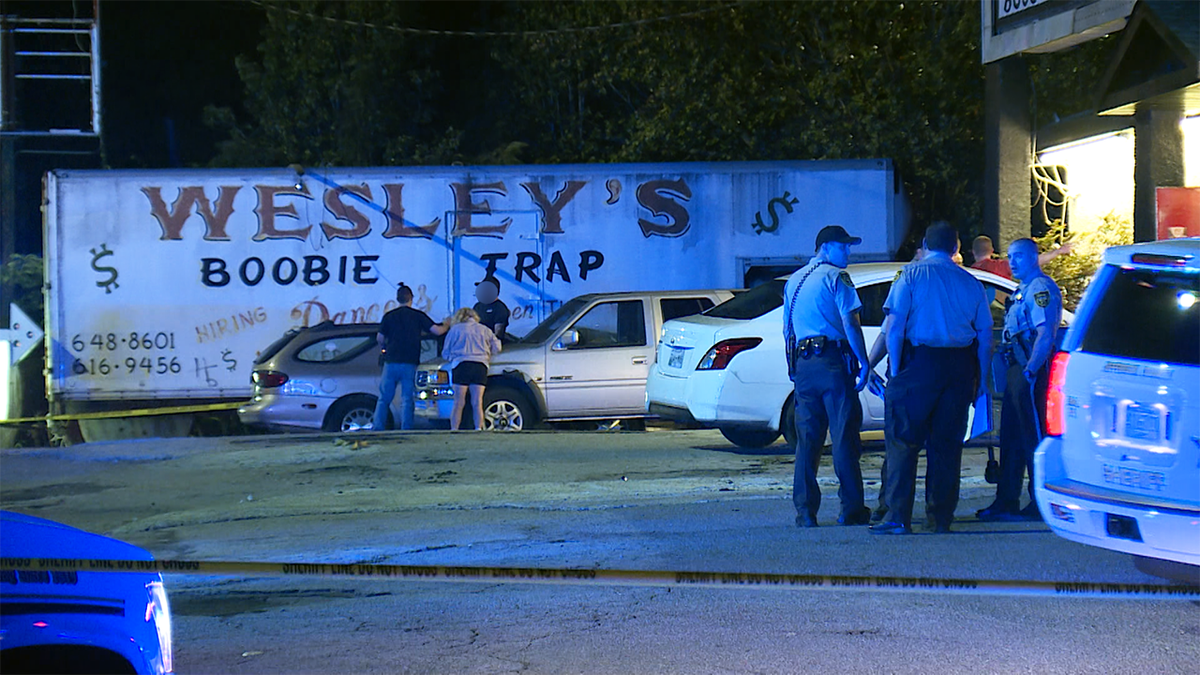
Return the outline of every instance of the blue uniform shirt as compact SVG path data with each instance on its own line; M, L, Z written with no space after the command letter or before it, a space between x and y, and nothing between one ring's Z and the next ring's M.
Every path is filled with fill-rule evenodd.
M827 262L819 262L815 259L790 277L784 288L784 314L785 336L789 318L793 329L793 335L799 339L822 336L835 340L848 340L841 317L861 308L861 302L848 272ZM801 279L805 279L803 286L797 291Z
M992 328L992 319L984 287L980 281L946 255L935 252L918 261L905 266L894 281L884 305L884 311L905 318L905 339L912 344L942 348L960 348L970 346L974 341L989 342Z
M1043 273L1028 280L1022 280L1005 315L1004 330L1004 339L1011 340L1019 337L1026 342L1026 346L1032 345L1037 328L1044 325L1050 326L1052 339L1062 320L1062 296L1058 285L1049 277Z

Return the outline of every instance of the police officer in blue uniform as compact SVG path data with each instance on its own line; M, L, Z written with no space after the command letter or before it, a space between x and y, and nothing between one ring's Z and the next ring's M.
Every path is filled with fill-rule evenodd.
M848 272L850 247L863 241L849 235L841 226L824 226L816 237L816 255L807 265L793 274L786 284L784 294L784 333L790 374L793 379L797 438L793 502L797 511L796 524L801 527L816 527L821 495L816 476L827 432L832 437L834 469L838 479L841 510L839 525L868 525L871 511L865 506L860 464L862 411L858 393L867 384L870 371L859 316L861 302Z
M997 351L1005 366L1000 435L1000 477L994 503L976 513L980 520L993 521L1041 520L1034 497L1033 454L1044 432L1040 411L1044 410L1048 380L1048 368L1062 316L1062 296L1058 285L1041 270L1036 243L1030 239L1020 239L1011 243L1008 250L1008 260L1014 276L1021 284L1010 298L1005 317L1004 340ZM1028 468L1030 503L1023 509L1019 508L1022 482Z
M970 405L982 389L981 383L989 361L992 319L983 285L952 259L958 248L958 234L950 224L938 221L925 230L925 257L905 267L894 282L883 307L888 314L887 344L890 377L885 390L886 504L889 510L885 521L871 527L873 534L904 534L911 533L918 455L923 446L927 451L926 504L928 522L936 532L949 532L958 500L962 450Z

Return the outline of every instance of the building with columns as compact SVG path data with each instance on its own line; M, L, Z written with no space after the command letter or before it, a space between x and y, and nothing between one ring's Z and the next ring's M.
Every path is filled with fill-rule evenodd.
M981 0L982 23L981 48L986 70L986 166L983 228L1001 247L1016 238L1037 234L1051 218L1062 217L1072 232L1087 232L1119 222L1132 223L1133 240L1142 241L1184 236L1200 236L1200 3L1188 0ZM1055 52L1112 34L1118 41L1102 78L1095 82L1091 108L1036 129L1027 55Z

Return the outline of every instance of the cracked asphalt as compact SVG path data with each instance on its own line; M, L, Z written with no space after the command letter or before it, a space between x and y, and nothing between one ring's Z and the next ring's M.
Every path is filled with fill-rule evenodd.
M1157 583L1120 555L1063 541L1041 524L983 524L969 515L989 502L992 490L981 479L985 449L968 449L955 534L873 537L863 528L835 527L837 482L828 466L822 468L822 528L795 529L790 499L792 460L782 445L754 454L738 451L713 432L645 432L494 435L434 433L153 440L0 453L0 506L122 538L163 558L761 572ZM832 671L894 673L1011 673L1193 672L1200 657L1200 608L1195 603L771 590L388 582L321 578L245 578L168 575L178 673L784 673ZM867 480L877 479L880 455L871 452L862 460Z

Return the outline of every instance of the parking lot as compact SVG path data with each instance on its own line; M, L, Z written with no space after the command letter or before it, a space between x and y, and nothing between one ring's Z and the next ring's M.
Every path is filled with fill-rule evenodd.
M759 454L737 449L712 431L656 431L645 433L405 434L323 435L129 441L61 448L6 451L0 469L0 506L124 539L164 559L551 567L1156 583L1119 554L1062 541L1039 523L984 524L970 516L991 499L992 488L982 480L985 448L968 448L956 532L878 539L862 528L835 527L837 483L828 467L822 468L822 528L801 531L792 524L791 459L781 442ZM837 669L872 672L1190 672L1200 654L1200 611L1194 603L762 590L386 582L330 578L251 578L169 575L178 672L789 672ZM878 480L879 449L871 446L863 464L867 480Z

